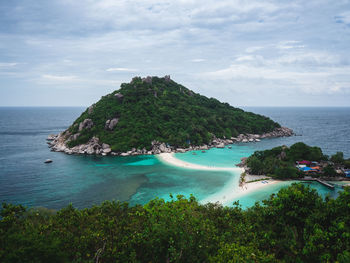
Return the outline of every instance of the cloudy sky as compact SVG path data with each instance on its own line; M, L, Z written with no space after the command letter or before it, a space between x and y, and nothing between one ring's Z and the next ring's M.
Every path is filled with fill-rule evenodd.
M230 0L226 1L212 0L156 0L78 0L5 0L0 2L0 106L87 106L98 100L102 96L118 88L122 82L129 82L133 76L170 75L172 79L201 94L219 99L235 106L350 106L350 0L311 0L307 1L277 0L266 1L258 0Z

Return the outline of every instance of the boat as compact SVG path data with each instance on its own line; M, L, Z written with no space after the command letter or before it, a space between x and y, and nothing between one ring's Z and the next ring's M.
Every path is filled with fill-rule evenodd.
M54 162L50 159L47 159L43 162L46 163L51 163Z

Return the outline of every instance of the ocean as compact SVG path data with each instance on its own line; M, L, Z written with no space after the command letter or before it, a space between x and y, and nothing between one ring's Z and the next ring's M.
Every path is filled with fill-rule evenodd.
M41 206L56 209L62 208L70 203L79 208L89 207L95 204L99 204L105 200L128 201L131 205L143 204L156 197L163 198L169 200L169 194L188 196L192 193L198 200L202 200L221 191L233 177L231 172L219 172L191 170L170 166L161 162L154 156L119 157L81 156L72 156L61 153L51 152L46 143L47 134L60 132L67 128L81 113L86 108L78 107L1 107L0 112L0 201L26 205L30 207ZM325 153L331 155L338 151L344 152L345 157L350 158L350 108L286 108L264 107L247 107L243 109L268 116L282 125L291 128L296 132L297 136L285 138L265 139L258 143L240 144L233 145L232 149L212 149L206 152L195 155L191 153L176 154L177 158L193 163L224 167L230 167L239 162L241 157L248 156L256 150L261 150L280 145L290 145L301 140L310 145L320 146ZM243 207L248 207L274 193L292 182L286 182L280 184L268 186L261 190L243 196L239 200ZM335 196L336 192L331 191L324 187L316 184L310 184L313 188L317 189L323 196L328 195ZM44 164L45 159L52 159L54 163Z

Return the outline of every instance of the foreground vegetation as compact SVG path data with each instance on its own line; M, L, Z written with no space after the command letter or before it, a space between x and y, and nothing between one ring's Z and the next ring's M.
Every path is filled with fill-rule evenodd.
M321 172L313 176L324 176L326 177L337 176L335 169L336 166L341 166L346 168L350 168L350 159L345 160L342 152L338 152L330 157L323 154L322 150L318 147L312 147L300 142L298 142L289 147L283 146L276 147L269 150L259 151L254 152L246 161L246 164L251 174L260 175L267 175L275 178L284 179L297 178L304 177L304 173L300 171L295 167L296 161L306 160L320 162L327 162L326 165Z
M218 138L228 138L243 133L254 133L261 134L279 128L279 124L264 116L244 111L233 107L226 103L222 103L215 99L202 96L167 78L152 77L147 80L136 77L131 82L122 84L120 89L103 97L95 104L78 118L69 129L70 133L76 135L67 145L71 147L85 143L94 136L98 137L100 141L111 146L112 151L119 152L124 152L134 148L140 149L144 148L151 149L151 141L155 140L166 143L172 146L185 147L190 143L195 146L209 143L215 135ZM79 125L86 119L93 121L93 126L79 130ZM117 119L118 123L111 129L106 129L106 120Z
M322 199L315 191L301 184L295 184L290 187L283 189L276 195L272 195L269 199L246 210L242 210L237 203L232 207L223 207L217 204L200 205L193 196L189 200L178 195L177 200L166 202L161 199L156 199L143 206L129 207L127 203L106 202L101 205L81 210L69 206L56 212L43 209L27 209L21 206L3 204L0 225L0 262L350 262L350 190L346 189L337 199Z

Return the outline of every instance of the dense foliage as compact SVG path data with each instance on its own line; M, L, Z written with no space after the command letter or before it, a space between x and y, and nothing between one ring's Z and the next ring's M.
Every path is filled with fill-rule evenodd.
M272 177L283 178L296 178L302 175L295 167L295 162L305 160L318 161L327 160L329 157L324 155L319 147L312 147L300 142L294 144L290 147L282 146L276 147L269 150L257 151L247 159L246 163L252 174L261 175L259 174L271 175Z
M211 262L350 262L350 189L345 189L337 199L322 199L315 191L301 184L295 184L290 187L283 189L276 195L272 195L269 199L246 210L242 210L236 203L233 207L226 207L216 204L201 205L192 196L189 200L179 196L177 200L166 202L161 199L156 199L143 206L130 207L127 203L106 202L101 205L81 210L69 206L56 212L43 209L27 209L21 206L3 204L0 223L0 262Z
M235 136L241 133L262 133L271 131L280 126L269 118L235 108L226 103L222 103L215 99L199 95L169 79L153 77L151 82L144 81L137 76L129 83L122 84L120 89L103 97L94 106L90 115L88 109L76 120L69 130L74 134L80 133L79 137L69 142L70 147L84 143L94 136L98 137L101 141L110 145L113 151L120 152L127 151L134 147L140 149L144 147L149 149L153 140L157 140L175 146L199 145L210 142L213 135L220 138ZM95 125L90 129L85 129L78 132L79 124L86 119L91 119ZM120 121L112 131L105 129L106 121L116 117Z

